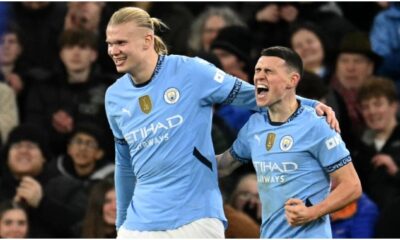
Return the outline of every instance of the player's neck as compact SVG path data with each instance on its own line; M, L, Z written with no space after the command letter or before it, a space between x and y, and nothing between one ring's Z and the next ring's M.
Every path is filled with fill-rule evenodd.
M151 51L148 55L142 59L142 63L139 65L137 70L133 73L131 72L132 77L135 84L142 84L147 82L150 81L157 64L158 59L159 55L154 51Z
M293 113L298 109L299 105L299 104L296 99L295 95L288 97L288 99L282 99L280 102L273 105L268 108L268 112L270 120L273 122L286 122Z

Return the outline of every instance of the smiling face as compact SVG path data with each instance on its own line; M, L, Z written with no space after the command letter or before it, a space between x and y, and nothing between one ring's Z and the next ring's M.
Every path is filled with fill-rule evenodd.
M98 143L96 139L90 135L83 133L77 133L71 140L68 146L67 152L71 157L75 165L81 167L85 167L89 166L94 165L96 161L100 159L103 155L103 151L99 148Z
M316 34L306 29L301 29L295 33L292 37L291 42L293 48L300 56L304 64L305 69L311 69L322 66L324 56L324 52L321 41L319 39Z
M290 72L284 60L280 58L276 57L266 56L261 56L258 61L255 68L254 80L255 86L255 91L257 106L262 107L269 107L277 103L281 102L282 98L292 89L295 83L292 78L293 74L294 73Z
M134 75L135 69L139 69L143 60L146 56L144 50L148 48L148 44L146 44L146 38L150 33L151 30L143 27L139 27L133 22L128 22L114 25L110 25L107 27L106 34L107 38L106 41L108 45L108 53L114 62L117 70L120 73L130 73Z
M26 213L21 209L10 209L6 211L5 211L2 216L0 220L0 238L26 238L28 234L28 221Z
M396 102L390 102L384 95L379 97L374 97L367 99L363 100L360 105L361 105L361 111L367 125L371 129L375 131L380 132L385 131L386 128L392 126L391 122L395 120L396 116L397 104Z
M24 176L22 175L36 176L42 171L45 160L43 155L38 145L30 141L22 141L11 144L8 156L8 165L12 173L16 176Z

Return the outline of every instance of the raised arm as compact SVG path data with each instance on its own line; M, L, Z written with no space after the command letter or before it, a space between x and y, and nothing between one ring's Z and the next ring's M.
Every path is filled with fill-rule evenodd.
M223 153L219 155L216 156L216 157L218 164L218 173L219 177L223 177L229 175L237 168L242 165L242 163L234 159L230 152L230 148Z

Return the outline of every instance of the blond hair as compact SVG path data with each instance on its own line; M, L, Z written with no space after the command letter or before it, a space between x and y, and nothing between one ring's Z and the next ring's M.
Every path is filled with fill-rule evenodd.
M108 26L112 25L116 25L129 22L133 22L137 24L138 27L142 27L150 29L154 32L156 28L158 30L163 28L167 28L169 27L159 19L151 17L147 12L140 8L134 7L124 7L115 12L111 17L108 23ZM154 48L157 54L163 55L168 54L168 50L166 45L160 37L154 34Z

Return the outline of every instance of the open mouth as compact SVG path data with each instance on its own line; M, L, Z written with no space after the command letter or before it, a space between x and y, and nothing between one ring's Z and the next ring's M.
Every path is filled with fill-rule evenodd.
M269 88L265 85L260 84L258 85L257 86L257 94L263 94L268 92L269 90Z

